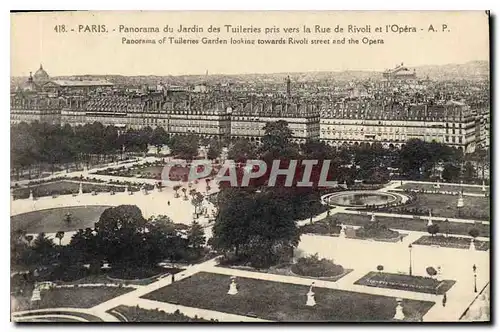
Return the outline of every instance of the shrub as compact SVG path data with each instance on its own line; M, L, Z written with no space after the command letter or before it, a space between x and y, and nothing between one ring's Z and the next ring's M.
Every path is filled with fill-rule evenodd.
M479 237L479 230L476 228L471 228L468 233L471 237L476 238L478 235Z
M435 268L431 267L427 267L426 269L426 273L427 272L429 276L433 277L433 276L437 275L437 272Z
M393 239L399 237L399 232L391 230L385 225L377 221L378 222L370 222L365 225L357 230L356 231L356 236L362 238L389 239Z
M331 277L339 275L345 272L341 265L336 265L332 260L324 259L319 259L318 255L316 254L311 256L299 258L296 264L292 265L292 272L299 275L315 277Z

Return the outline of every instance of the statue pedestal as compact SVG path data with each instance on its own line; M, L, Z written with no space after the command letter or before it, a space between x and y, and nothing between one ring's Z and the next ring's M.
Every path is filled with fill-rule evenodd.
M340 226L342 227L340 231L339 236L340 238L344 238L346 237L345 230L345 226Z
M476 250L475 245L474 239L471 239L469 250L475 251Z
M307 294L307 297L306 306L311 306L311 307L316 305L316 304L314 296L314 291L313 293L311 289Z
M232 280L230 285L229 290L227 293L229 295L236 295L238 293L237 286L234 280Z
M403 312L403 308L401 304L402 303L398 301L398 304L396 308L396 312L393 318L393 319L398 320L404 320L405 317Z

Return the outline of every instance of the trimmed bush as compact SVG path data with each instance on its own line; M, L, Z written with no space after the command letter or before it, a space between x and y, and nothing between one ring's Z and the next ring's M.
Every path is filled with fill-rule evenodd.
M304 276L319 277L331 277L340 275L344 273L344 268L340 265L336 265L332 260L324 259L319 259L318 255L316 254L311 256L299 258L296 264L292 265L291 269L293 273Z

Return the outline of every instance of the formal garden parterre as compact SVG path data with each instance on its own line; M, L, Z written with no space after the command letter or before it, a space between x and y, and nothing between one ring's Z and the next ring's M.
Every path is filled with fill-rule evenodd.
M308 233L326 235L333 234L335 237L337 228L332 231L331 225L343 224L353 226L363 226L371 223L371 218L370 214L356 214L338 213L309 225L302 226L303 233ZM483 237L490 237L490 225L481 223L463 223L450 221L438 220L433 219L432 223L439 226L439 232L446 234L452 234L468 236L471 229L476 229L479 231L478 236ZM377 221L391 229L413 231L428 232L428 218L424 217L404 218L398 217L376 216Z
M398 207L391 207L376 209L379 211L386 211L392 213L419 215L428 215L430 210L433 216L449 218L471 219L482 220L490 220L490 199L486 197L468 196L463 196L464 203L464 207L460 208L457 208L458 196L439 194L431 194L413 193L413 197L409 203Z
M458 237L438 235L436 236L422 236L412 244L418 245L433 246L461 249L470 249L471 243L471 238ZM477 250L486 251L490 249L490 242L486 241L474 240L474 248Z
M445 293L454 285L455 281L453 280L437 280L436 278L421 276L415 276L403 274L396 274L383 272L379 271L380 272L370 272L355 282L355 284L373 287L385 288L432 294L436 294L441 295Z
M469 186L465 185L461 186L456 184L439 183L439 188L436 187L436 184L424 183L419 183L412 182L408 183L404 183L396 189L409 190L419 190L430 191L449 192L453 192L458 194L459 192L480 194L484 194L485 192L489 192L490 187L485 185L485 191L482 190L482 186Z
M236 278L238 293L234 295L227 295L230 283L230 276L204 272L200 272L190 277L145 295L141 298L200 308L276 321L392 321L397 303L394 297L373 295L325 288L314 287L316 306L312 307L306 306L306 295L309 290L309 286L245 278ZM403 304L406 319L419 321L435 303L430 302L404 299Z
M130 192L135 192L140 191L143 185L133 184L124 184L120 185L102 184L83 182L80 183L75 181L62 180L58 181L48 182L29 187L18 188L13 190L13 199L26 199L30 197L30 193L32 193L34 198L50 196L55 197L62 195L78 195L81 184L82 189L82 193L108 193L115 192L113 193L124 192L126 189ZM151 190L155 187L150 184L144 184L144 189Z

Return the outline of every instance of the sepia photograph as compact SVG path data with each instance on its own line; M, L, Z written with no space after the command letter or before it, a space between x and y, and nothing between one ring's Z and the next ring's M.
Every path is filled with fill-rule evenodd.
M491 323L490 309L491 167L490 12L483 11L80 11L10 12L10 321L16 323L268 323L272 322L319 323Z

